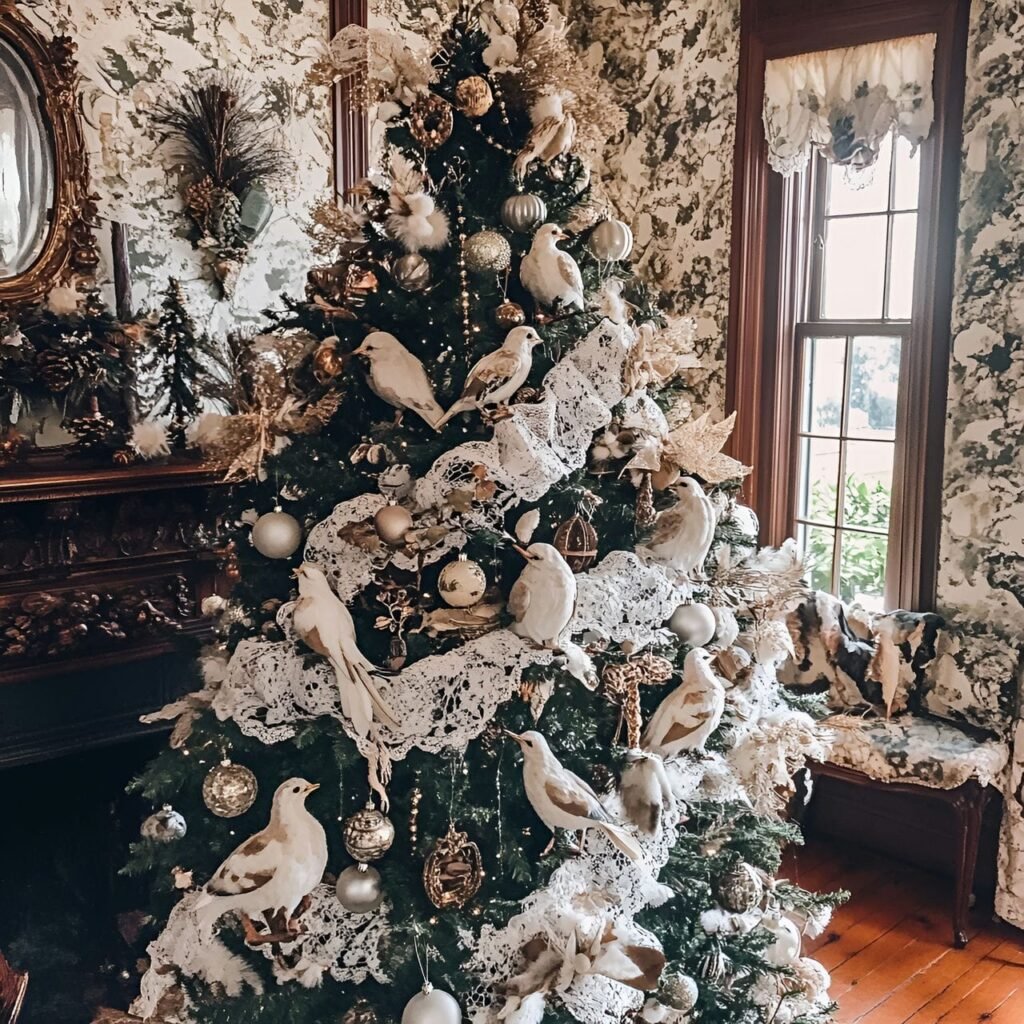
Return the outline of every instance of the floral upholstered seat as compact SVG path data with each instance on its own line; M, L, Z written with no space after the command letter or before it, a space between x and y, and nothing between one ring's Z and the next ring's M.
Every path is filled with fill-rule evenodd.
M831 716L827 721L835 738L828 757L830 763L860 771L871 778L882 782L902 782L944 789L955 788L972 779L983 785L998 784L1008 760L1008 747L1004 742L984 735L979 730L927 715L906 715L889 719L842 713Z

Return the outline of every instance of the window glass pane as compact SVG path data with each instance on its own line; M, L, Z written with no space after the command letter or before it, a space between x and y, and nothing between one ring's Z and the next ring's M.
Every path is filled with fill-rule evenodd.
M826 229L822 298L822 315L829 319L878 319L882 314L887 216L883 214L827 221Z
M860 526L886 531L888 527L891 501L892 477L895 445L889 442L851 441L846 443L846 455L843 520L845 526Z
M806 339L804 347L804 380L802 402L803 430L809 433L838 434L840 430L844 383L846 339L842 337Z
M901 341L898 337L855 337L851 360L850 406L846 431L849 436L894 440L899 386Z
M813 526L800 526L798 540L804 556L809 582L813 589L827 591L832 591L832 572L833 550L835 539L835 530Z
M853 214L882 212L888 209L890 164L892 152L892 134L885 139L876 163L871 169L854 172L851 178L843 168L830 164L829 171L826 211L827 215Z
M917 215L913 213L893 215L891 261L888 306L887 316L894 319L910 319L912 311L913 283L917 224Z
M835 523L837 514L837 493L839 470L840 440L834 439L804 438L801 443L801 485L798 504L798 517L825 523Z
M895 175L893 209L910 210L917 209L920 173L920 149L911 156L911 144L907 139L900 137L896 140L895 151Z
M840 541L841 545L840 562L840 595L844 601L855 601L869 610L884 611L885 571L887 548L887 537L846 531L842 531Z

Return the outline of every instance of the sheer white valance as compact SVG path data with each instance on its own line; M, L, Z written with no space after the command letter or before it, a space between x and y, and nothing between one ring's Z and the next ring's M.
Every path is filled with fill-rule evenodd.
M861 46L816 52L766 62L763 116L771 167L787 176L805 167L814 146L821 148L829 160L852 169L868 168L876 161L883 140L893 128L916 148L930 133L934 111L932 87L935 35L929 34L898 38Z

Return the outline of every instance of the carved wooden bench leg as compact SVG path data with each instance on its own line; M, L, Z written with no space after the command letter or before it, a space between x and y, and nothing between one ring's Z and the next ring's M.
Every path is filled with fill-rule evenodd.
M972 780L957 789L955 798L951 803L957 819L959 837L956 864L956 884L953 914L953 940L956 948L964 948L968 942L967 931L971 896L973 889L983 815L990 795L990 789Z

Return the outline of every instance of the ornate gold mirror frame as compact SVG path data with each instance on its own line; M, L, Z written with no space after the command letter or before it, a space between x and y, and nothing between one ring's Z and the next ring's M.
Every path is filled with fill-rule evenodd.
M68 37L58 36L48 40L39 35L15 8L13 0L0 0L0 38L9 44L22 59L35 81L41 97L45 121L50 133L54 159L54 199L48 234L39 256L23 273L0 280L0 303L13 305L37 301L71 275L92 276L100 259L92 231L95 214L94 197L90 194L87 153L77 111L77 72L74 57L75 43Z

